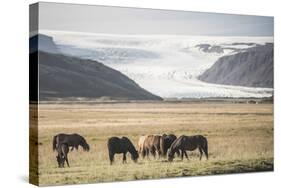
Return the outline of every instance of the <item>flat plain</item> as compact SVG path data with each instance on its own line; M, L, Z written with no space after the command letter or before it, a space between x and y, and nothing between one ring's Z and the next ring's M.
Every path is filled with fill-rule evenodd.
M215 102L205 103L132 103L52 104L39 104L38 140L31 139L32 144L39 147L38 154L39 185L50 185L120 181L174 177L221 174L267 171L272 171L274 165L273 154L273 104L239 104ZM136 147L138 139L141 135L150 134L172 133L177 136L184 135L195 135L200 134L208 138L209 150L209 161L204 158L199 162L199 150L188 152L190 160L176 158L173 162L169 162L164 158L139 159L137 163L132 162L128 152L127 157L127 164L122 164L122 155L116 155L114 164L110 167L107 148L107 138L114 136L127 136ZM69 151L70 168L58 168L56 160L56 153L52 149L52 138L59 133L77 133L85 137L91 148L89 152L84 152L80 147L78 151Z

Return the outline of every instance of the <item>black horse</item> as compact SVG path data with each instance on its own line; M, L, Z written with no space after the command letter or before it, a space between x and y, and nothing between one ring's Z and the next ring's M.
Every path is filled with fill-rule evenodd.
M123 153L123 163L127 162L126 161L126 155L128 151L131 155L131 159L136 163L139 156L139 155L137 151L131 141L126 137L119 138L117 137L113 137L109 138L107 143L109 155L110 163L111 166L114 160L114 156L116 153L119 154Z
M58 134L53 137L53 150L57 150L59 145L63 143L66 143L69 147L73 147L71 149L71 151L75 148L77 151L80 144L84 151L89 151L90 149L90 147L86 141L81 135L77 134L68 134L60 133L62 134Z
M64 143L63 143L59 145L57 149L58 155L56 156L59 168L65 167L64 166L65 160L69 168L68 156L67 156L69 151L69 147L68 144Z
M173 142L168 152L168 160L171 161L173 160L175 152L179 150L181 151L181 158L183 161L183 155L185 155L188 160L188 157L186 151L186 150L191 151L192 151L198 148L200 153L200 161L202 158L203 151L204 153L207 159L208 159L208 144L207 139L203 136L202 135L188 136L182 135Z
M163 134L161 138L160 144L161 152L163 157L166 157L168 149L169 149L172 144L177 138L174 134L168 134L170 135ZM177 150L176 152L179 157L180 153L179 150L178 152Z

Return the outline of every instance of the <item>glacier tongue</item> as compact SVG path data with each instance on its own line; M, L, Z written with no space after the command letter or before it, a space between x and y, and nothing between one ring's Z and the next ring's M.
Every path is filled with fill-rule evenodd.
M273 37L220 37L198 36L174 36L152 35L115 35L75 33L47 31L42 32L53 37L61 52L66 54L99 61L121 72L131 78L143 88L151 92L164 98L195 98L218 97L255 97L259 98L272 96L273 89L265 88L256 88L210 84L198 80L197 76L213 65L214 62L220 57L228 54L235 53L232 49L239 48L243 49L252 46L243 43L265 44L267 42L273 42ZM197 47L198 44L205 44L227 46L223 53L208 53L204 52ZM238 42L242 44L236 45L231 45Z

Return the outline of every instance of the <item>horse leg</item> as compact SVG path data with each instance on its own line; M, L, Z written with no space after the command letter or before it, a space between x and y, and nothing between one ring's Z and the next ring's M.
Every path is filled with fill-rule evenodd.
M199 147L200 157L200 161L202 158L202 156L203 152L201 147Z
M126 163L126 153L123 153L123 164Z
M144 148L141 152L142 157L144 160L146 153L145 149Z
M158 159L161 159L161 154L162 156L160 149L157 149Z
M156 153L155 148L152 148L151 152L155 160L156 156Z
M184 154L187 159L188 161L189 159L186 151L184 151Z
M150 150L148 149L145 150L147 158L148 159L150 160L149 153L150 155Z
M110 164L111 166L114 160L114 154L109 154Z
M68 160L68 158L69 157L65 156L65 159L68 167L70 167Z
M183 156L185 152L184 150L181 150L181 160L183 160Z
M78 145L74 147L76 148L74 149L78 150L79 145Z
M180 157L180 150L177 150L176 153L177 153L177 157Z

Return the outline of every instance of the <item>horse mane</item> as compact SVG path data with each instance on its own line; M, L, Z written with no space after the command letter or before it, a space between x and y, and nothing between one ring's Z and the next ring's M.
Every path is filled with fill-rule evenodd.
M127 141L128 145L128 150L131 152L137 153L137 151L134 146L132 142L126 137L122 137L122 139Z
M174 151L176 149L178 142L178 140L183 139L181 138L185 137L185 135L182 135L179 137L171 144L170 149Z

